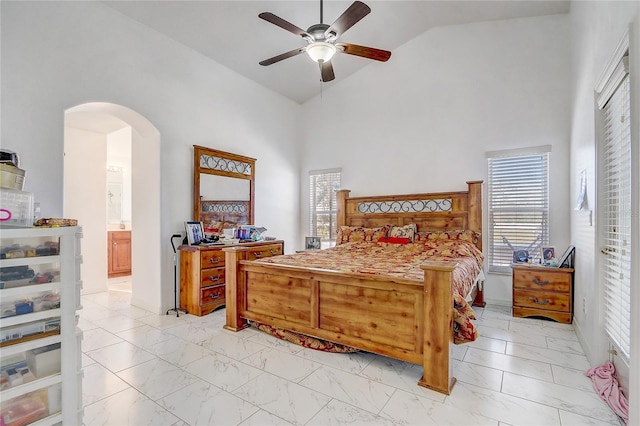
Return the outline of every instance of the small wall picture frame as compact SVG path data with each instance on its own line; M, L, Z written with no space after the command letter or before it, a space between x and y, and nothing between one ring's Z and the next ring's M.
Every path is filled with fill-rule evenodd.
M552 263L556 261L556 256L555 247L553 246L543 246L541 247L542 259L542 263L544 264L548 264Z
M313 250L320 249L321 247L321 238L316 236L311 236L313 237L305 237L305 250Z
M185 226L186 234L189 245L198 245L202 240L205 236L202 222L192 221L186 221Z

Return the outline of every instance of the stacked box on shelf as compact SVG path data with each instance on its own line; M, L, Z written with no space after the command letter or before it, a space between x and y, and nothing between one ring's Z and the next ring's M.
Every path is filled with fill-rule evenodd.
M2 209L0 217L0 225L4 226L19 227L31 227L33 224L33 194L26 192L8 188L0 188L0 205L2 205Z

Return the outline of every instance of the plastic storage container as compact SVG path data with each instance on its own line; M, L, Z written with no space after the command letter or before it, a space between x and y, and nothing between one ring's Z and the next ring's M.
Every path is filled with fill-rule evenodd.
M0 163L0 187L5 188L13 189L22 191L25 177L25 171L18 168L15 164Z
M27 192L6 188L0 188L0 226L5 227L31 227L33 224L33 195Z

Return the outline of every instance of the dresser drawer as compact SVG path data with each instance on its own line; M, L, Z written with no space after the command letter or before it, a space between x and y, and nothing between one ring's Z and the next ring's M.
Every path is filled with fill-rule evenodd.
M542 270L539 271L514 269L513 276L513 284L515 288L538 290L569 293L571 288L571 275L568 273L562 273L550 272Z
M247 258L249 260L254 260L262 258L280 255L282 254L282 245L279 244L275 245L270 245L255 247L251 249L248 253Z
M206 269L216 267L224 267L224 263L225 259L224 252L221 250L202 250L200 254L201 258L201 269Z
M205 269L201 270L201 288L207 287L218 284L224 284L225 280L225 270L224 266L219 268L215 268Z
M564 311L569 313L570 309L570 293L558 293L542 291L519 289L514 289L513 298L513 306L533 308L544 310Z
M205 305L217 303L224 302L225 296L225 284L222 284L211 287L201 289L201 305Z

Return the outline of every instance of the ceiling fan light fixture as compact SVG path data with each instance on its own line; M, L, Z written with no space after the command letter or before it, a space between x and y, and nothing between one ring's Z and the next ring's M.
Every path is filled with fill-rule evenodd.
M336 52L337 48L333 44L325 42L318 41L312 43L307 46L306 51L309 57L314 61L319 63L322 62L328 62L333 56Z

